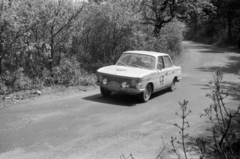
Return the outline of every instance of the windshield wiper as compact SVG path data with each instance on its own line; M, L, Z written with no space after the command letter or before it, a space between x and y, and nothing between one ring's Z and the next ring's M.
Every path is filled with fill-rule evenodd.
M144 67L134 64L130 64L130 66L137 67L137 68L146 69Z

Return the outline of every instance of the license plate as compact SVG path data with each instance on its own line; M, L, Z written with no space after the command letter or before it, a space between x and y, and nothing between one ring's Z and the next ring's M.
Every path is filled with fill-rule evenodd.
M116 82L111 81L111 82L108 83L108 88L113 91L119 91L120 87L120 85Z

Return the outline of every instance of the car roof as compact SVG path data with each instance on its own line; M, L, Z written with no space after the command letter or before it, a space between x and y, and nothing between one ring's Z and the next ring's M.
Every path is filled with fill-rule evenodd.
M157 52L152 51L148 51L136 50L132 50L130 51L126 51L123 53L131 53L138 54L142 54L147 55L145 54L150 55L151 55L156 57L160 55L162 56L167 55L169 54Z

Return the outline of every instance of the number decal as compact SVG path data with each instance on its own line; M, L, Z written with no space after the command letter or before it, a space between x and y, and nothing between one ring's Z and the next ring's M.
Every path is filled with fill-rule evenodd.
M164 83L164 75L160 76L160 84L163 85Z

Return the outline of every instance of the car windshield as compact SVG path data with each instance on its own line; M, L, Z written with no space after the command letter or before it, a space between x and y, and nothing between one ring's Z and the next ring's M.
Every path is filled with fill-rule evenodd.
M116 65L120 65L132 67L136 67L146 69L153 69L155 68L156 58L154 56L139 54L128 53L124 53L119 59L116 64Z

